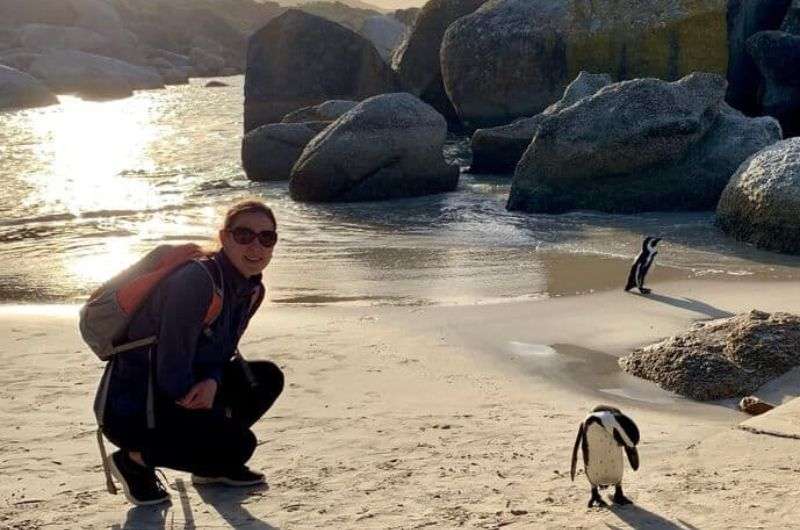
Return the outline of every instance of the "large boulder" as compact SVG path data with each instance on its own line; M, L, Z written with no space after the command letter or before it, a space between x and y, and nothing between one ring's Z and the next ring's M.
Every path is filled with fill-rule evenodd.
M759 87L762 79L757 67L747 49L747 40L757 32L780 29L791 0L728 0L727 23L729 58L727 77L729 85L726 98L730 105L750 115L758 114L760 110Z
M584 98L592 95L602 88L614 82L608 74L593 74L581 71L578 76L566 89L562 98L539 114L529 118L522 118L510 124L493 128L479 129L472 136L471 143L473 158L470 171L474 173L507 173L513 171L541 125L548 116L555 114Z
M764 80L763 89L761 93L761 111L778 119L783 127L786 136L794 136L800 134L800 37L781 31L765 31L753 35L747 42L748 50L756 63Z
M112 4L106 0L66 0L66 3L71 4L76 14L76 19L73 25L89 29L102 34L117 34L124 31L124 25L121 16Z
M317 104L330 99L362 99L373 95L398 90L398 81L393 71L383 60L370 42L361 36L337 24L292 8L273 20L251 36L248 46L245 82L245 132L267 123L277 122L287 113L298 108Z
M179 68L192 68L192 63L189 56L161 49L149 49L146 54L147 59L152 62L158 60L166 61L171 66ZM165 63L159 63L163 65Z
M451 191L458 185L459 169L446 163L443 156L443 147L447 131L446 120L430 106L409 93L393 93L368 98L334 122L307 145L292 171L289 191L295 200L324 202L376 200L416 196Z
M241 155L243 168L248 178L255 181L276 181L289 179L292 168L309 142L327 126L330 122L307 122L305 123L276 123L263 125L246 133L243 138Z
M109 2L101 0L60 0L57 7L51 2L40 0L21 0L0 0L0 27L7 25L18 32L17 45L34 51L48 48L63 49L72 49L94 53L138 63L142 60L136 37L125 28L118 12Z
M655 79L640 79L613 84L545 119L516 169L508 203L508 209L535 212L558 213L576 209L588 209L616 213L630 213L644 211L697 210L712 209L731 175L742 161L756 151L780 139L780 127L773 118L748 118L724 104L725 80L717 74L696 73L671 83Z
M800 316L778 312L770 314L754 310L749 313L695 324L686 332L655 344L634 350L631 354L620 359L619 363L626 372L655 382L663 388L697 400L709 400L747 396L769 381L800 365Z
M599 0L589 3L584 0L492 0L473 13L458 20L449 27L442 42L441 65L445 88L459 116L468 127L475 128L508 123L519 117L536 115L559 98L567 84L582 70L608 72L616 79L647 77L675 80L695 70L725 74L727 67L726 0Z
M263 4L233 0L119 0L111 0L123 19L126 28L135 34L142 48L167 50L186 56L195 48L222 59L225 64L224 68L234 68L241 73L244 67L247 34L256 29L275 13L277 5L270 3ZM214 75L222 74L221 68Z
M363 36L373 43L378 52L385 61L390 61L395 49L399 46L402 41L406 31L406 26L394 18L381 15L377 15L366 18L359 32Z
M194 47L189 51L189 56L193 69L198 76L205 77L220 75L225 66L225 60L222 56L198 47Z
M189 57L184 55L158 49L151 49L146 52L146 61L147 65L155 69L163 79L165 84L171 85L186 84L189 82L189 78L198 74L193 66Z
M0 52L0 65L4 65L21 71L27 72L33 62L41 56L41 53L22 48L15 48Z
M102 50L84 50L138 64L143 63L143 57L138 49L139 43L135 35L125 28L122 18L114 6L108 0L65 0L73 6L77 18L72 25L89 30L97 34L103 35L108 39Z
M53 90L60 93L77 93L83 97L104 99L114 97L123 97L131 94L133 90L141 89L164 88L163 78L153 69L130 64L120 60L72 50L64 51L55 51L45 52L36 58L30 65L28 72L43 81Z
M473 12L488 0L431 0L426 3L417 17L413 27L396 51L392 61L394 67L407 89L431 105L451 122L457 122L458 118L445 91L442 79L440 61L440 50L443 37L448 27L456 20Z
M795 254L800 254L800 138L796 137L772 145L758 152L741 165L729 182L721 195L717 209L717 224L728 234L740 240L748 242L765 249Z
M35 107L57 104L58 100L44 84L29 74L0 64L0 110Z
M42 24L29 24L19 28L19 43L22 47L35 50L48 49L70 49L92 53L98 53L111 42L107 37L96 32L83 28Z
M32 23L39 23L72 26L76 23L77 15L71 2L63 0L0 0L0 25L19 26Z
M19 36L19 28L5 27L0 27L0 51L16 48L20 47Z
M287 114L281 121L283 123L325 122L330 122L336 120L342 115L358 105L358 102L349 100L329 100L318 105L309 107L302 108Z

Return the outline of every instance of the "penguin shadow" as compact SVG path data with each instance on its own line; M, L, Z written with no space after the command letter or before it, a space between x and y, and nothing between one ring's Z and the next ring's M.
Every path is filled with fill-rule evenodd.
M698 530L697 527L679 519L677 524L665 518L660 515L635 504L622 506L612 505L609 510L622 520L625 524L634 529L661 530ZM609 528L616 530L622 530L622 528L608 523L606 523Z
M701 301L686 297L678 298L652 292L648 294L634 293L630 293L639 296L645 299L651 300L669 305L689 311L702 314L712 319L723 318L734 316L734 313L723 310Z
M260 493L269 489L269 485L265 484L261 486L247 487L231 487L208 485L204 486L196 485L196 490L201 499L216 510L231 528L245 528L249 530L279 530L279 528L260 520L249 512L243 505L245 501L255 496L260 497Z

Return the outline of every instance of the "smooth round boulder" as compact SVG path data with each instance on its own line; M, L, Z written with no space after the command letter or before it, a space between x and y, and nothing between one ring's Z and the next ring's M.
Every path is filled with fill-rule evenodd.
M299 201L324 202L379 200L418 196L454 190L458 183L459 169L446 163L443 156L443 147L447 131L446 120L430 106L409 93L393 93L368 98L334 122L307 145L292 170L289 189L292 198Z
M191 68L192 65L191 60L187 55L178 54L167 50L151 48L152 49L147 50L146 55L147 59L151 62L157 60L165 61L170 66L182 68Z
M716 213L718 226L729 235L763 249L800 255L800 137L794 137L774 144L756 153L742 164L727 185L720 198Z
M251 36L248 45L245 79L245 132L267 123L277 122L290 111L332 99L344 99L359 100L377 94L396 91L399 86L395 74L380 56L373 45L363 37L335 23L295 9L291 9L272 20Z
M507 207L512 210L546 213L561 213L572 210L596 210L612 213L630 213L648 211L706 210L714 208L725 185L740 163L753 153L781 138L780 126L773 118L748 118L723 103L726 84L721 76L713 74L693 74L679 81L671 83L655 79L632 80L613 84L547 118L542 124L516 169Z
M41 56L41 53L28 50L24 48L15 48L0 52L0 64L22 71L27 72L33 62Z
M60 49L71 49L93 53L96 53L110 42L108 38L91 30L84 28L38 24L29 24L20 28L18 37L21 46L30 49L45 49L49 48Z
M193 47L188 54L193 68L199 77L206 77L220 75L225 65L225 61L221 56L197 47Z
M283 117L282 123L324 122L330 122L335 120L356 106L359 102L348 100L330 100L315 106L302 108L292 112Z
M566 89L562 98L539 114L529 118L522 118L510 124L493 128L479 129L473 134L471 141L473 156L470 173L508 173L513 171L541 125L547 117L554 114L584 98L592 95L602 88L615 82L608 74L593 74L582 71L578 76Z
M102 55L115 58L136 64L143 64L143 57L138 48L139 42L135 35L127 29L120 14L112 3L106 0L64 0L71 5L77 15L73 26L84 28L98 34L104 35L108 40L103 49L95 51L87 50Z
M598 0L588 3L583 0L492 0L471 14L457 20L446 30L441 49L441 67L445 88L462 122L469 128L489 127L509 123L519 117L536 115L558 99L569 82L582 70L607 72L616 79L647 77L674 80L695 71L725 74L727 66L726 14L727 0Z
M259 181L280 181L289 179L292 168L306 146L313 138L328 126L330 122L308 122L304 123L285 123L267 124L250 131L244 135L241 152L243 169L250 180Z
M106 0L65 0L66 3L70 4L76 13L76 19L73 25L90 29L98 33L105 34L117 34L124 31L124 26L122 18L112 3Z
M161 68L156 67L156 70L162 78L165 85L183 85L188 84L192 73L192 68L181 68L169 66Z
M120 60L72 50L54 50L41 54L31 64L27 72L43 81L54 91L62 93L77 93L83 97L101 99L128 96L134 90L160 88L164 87L163 79L154 69L130 64Z
M41 81L26 73L0 64L0 110L37 107L58 104L58 99Z

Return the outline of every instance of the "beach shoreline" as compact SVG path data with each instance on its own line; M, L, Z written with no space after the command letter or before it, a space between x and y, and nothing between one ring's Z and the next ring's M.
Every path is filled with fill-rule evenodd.
M658 402L667 394L652 388L635 398L590 385L592 370L609 370L609 358L685 329L691 321L752 309L800 312L800 282L659 281L651 298L623 292L619 289L542 300L484 305L434 306L359 306L266 304L241 342L245 357L273 359L288 377L284 395L254 430L262 441L251 463L268 474L269 490L194 489L187 475L167 470L173 501L167 509L135 508L104 490L90 404L102 366L79 340L74 305L54 311L42 305L0 309L0 418L4 424L0 441L0 527L17 528L310 528L518 527L523 528L595 527L700 528L791 526L799 514L795 484L798 470L797 441L735 430L747 417L725 403L700 404L683 400ZM582 475L569 482L569 457L577 426L589 409L600 401L619 406L638 421L643 435L640 472L626 471L626 493L638 504L633 508L587 509L588 485ZM763 397L779 404L800 394L800 375L793 372L763 389ZM742 503L743 487L758 497ZM542 364L540 357L569 362Z

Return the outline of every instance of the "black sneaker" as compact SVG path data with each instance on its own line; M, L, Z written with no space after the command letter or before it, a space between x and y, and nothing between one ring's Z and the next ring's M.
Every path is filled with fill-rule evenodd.
M133 504L141 506L159 504L169 500L170 496L156 476L155 471L151 468L144 467L131 460L123 451L119 450L110 455L108 462L111 473L122 485L125 497Z
M264 474L250 470L247 466L243 466L239 469L216 476L210 477L192 474L192 482L196 485L221 484L232 486L252 486L266 483Z

